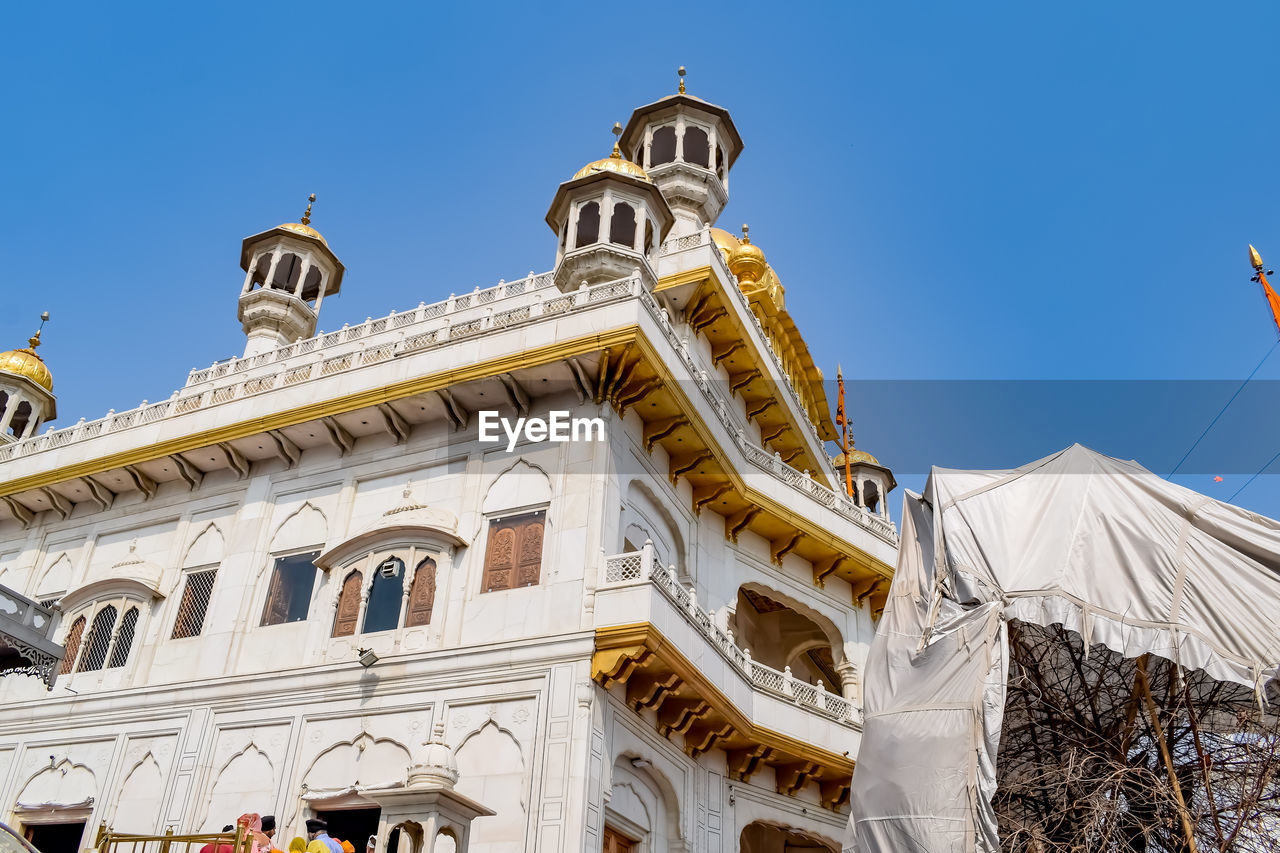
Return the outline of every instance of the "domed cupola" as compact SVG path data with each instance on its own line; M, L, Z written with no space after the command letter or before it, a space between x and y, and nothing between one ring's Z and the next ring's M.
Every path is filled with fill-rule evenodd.
M35 435L41 425L56 418L56 401L52 392L53 382L51 372L36 351L41 343L40 337L43 325L49 318L48 312L44 312L40 329L28 340L28 347L0 352L0 442L10 442Z
M642 168L622 157L619 146L615 144L611 156L586 165L559 187L545 219L560 239L554 276L555 285L564 291L574 290L583 283L592 284L628 277L637 269L647 288L654 288L657 279L650 263L654 254L674 223L674 217L662 195ZM621 126L615 123L614 134L621 133Z
M682 65L678 93L635 110L621 136L621 150L644 168L665 197L676 218L675 236L683 236L715 223L728 198L728 173L744 146L727 110L686 93Z
M245 239L242 246L241 264L246 276L239 300L238 315L247 338L245 358L315 335L318 312L326 295L338 294L345 269L320 233L310 226L311 205L316 199L313 193L300 222L289 222Z

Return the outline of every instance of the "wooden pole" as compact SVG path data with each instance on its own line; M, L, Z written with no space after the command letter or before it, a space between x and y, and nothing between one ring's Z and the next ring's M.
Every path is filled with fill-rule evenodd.
M1183 797L1171 756L1168 749L1159 720L1158 710L1151 695L1149 681L1146 669L1146 655L1138 659L1137 681L1148 711L1152 724L1154 736L1159 746L1179 810L1180 818L1190 853L1198 853L1188 807Z

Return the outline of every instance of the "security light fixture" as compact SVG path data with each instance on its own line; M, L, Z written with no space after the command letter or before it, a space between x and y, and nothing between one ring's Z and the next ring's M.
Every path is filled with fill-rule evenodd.
M378 662L379 658L374 651L370 649L361 648L357 650L359 657L359 663L366 668L371 667Z

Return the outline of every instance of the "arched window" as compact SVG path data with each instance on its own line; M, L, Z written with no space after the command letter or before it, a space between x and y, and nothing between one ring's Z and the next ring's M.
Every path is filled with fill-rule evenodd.
M646 217L645 224L645 237L644 250L646 254L652 249L654 241L654 229L652 220Z
M109 605L98 611L94 618L86 640L86 646L81 657L77 672L84 672L101 670L106 661L118 612L114 606Z
M405 568L404 563L399 557L386 557L375 567L372 584L366 608L362 633L368 633L395 629L399 623Z
M79 616L72 625L67 635L64 646L64 656L59 671L60 676L70 673L74 666L86 625L86 620L85 616Z
M272 259L272 255L268 253L259 256L253 270L251 281L251 287L260 287L265 286Z
M684 134L683 157L684 161L706 168L709 168L710 148L709 138L706 131L696 126L687 126Z
M317 298L320 292L322 274L320 270L313 266L308 271L302 289L301 298L305 301L310 302L314 302Z
M406 627L424 626L430 624L436 588L436 561L428 557L418 564L411 588L406 617Z
M271 286L275 289L286 290L292 292L295 288L302 270L302 261L296 254L286 253L279 259Z
M610 228L610 242L629 247L634 247L636 228L636 215L635 210L630 204L623 202L617 202L613 209Z
M665 126L654 131L650 148L650 165L654 166L674 161L676 152L676 131L674 126Z
M17 405L17 406L11 419L9 431L13 436L20 438L27 426L28 422L32 415L32 407L30 403L24 400Z
M125 612L111 652L108 667L122 667L127 661L136 630L137 623L139 618L139 611L137 607L131 607Z
M345 578L341 590L332 635L334 637L349 636L354 635L359 617L360 597L364 578L359 570L353 570Z
M645 166L643 161L644 153L644 147L641 143L635 150L634 155L631 161L643 167Z
M593 201L582 206L579 210L577 224L577 231L575 243L575 248L592 244L598 241L600 222L600 205Z

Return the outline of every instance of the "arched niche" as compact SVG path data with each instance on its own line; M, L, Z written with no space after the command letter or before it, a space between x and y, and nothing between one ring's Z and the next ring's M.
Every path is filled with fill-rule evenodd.
M497 812L494 816L479 817L473 823L469 842L472 849L484 850L486 844L506 845L496 849L523 849L527 824L527 805L525 801L525 763L520 744L512 734L490 720L464 740L455 752L460 776L455 790Z
M16 805L19 810L34 810L91 806L97 797L96 777L88 767L65 759L45 768L31 777L18 795Z
M322 511L307 501L290 514L277 528L271 539L270 549L273 553L300 550L324 544L328 538L327 518Z
M411 762L409 750L397 741L387 738L375 738L365 732L350 741L333 744L314 759L303 778L303 784L309 792L343 791L353 787L378 788L405 781L406 769Z
M215 565L222 563L224 551L224 539L221 531L215 523L210 522L201 530L191 542L186 551L181 564L182 568Z
M681 801L675 786L650 757L633 750L625 750L618 755L610 770L610 794L606 809L606 822L622 833L639 841L637 853L675 853L686 849L681 821Z
M756 820L744 826L740 833L738 850L742 853L839 853L841 845L833 839L808 829L799 829L775 820Z
M747 582L740 586L734 611L732 626L736 645L750 650L758 663L779 670L790 666L796 679L810 683L821 680L827 688L840 693L842 686L837 668L844 660L844 643L841 631L830 618L813 608L773 587L757 582Z
M34 587L34 596L36 600L42 600L56 594L65 593L71 586L73 566L67 554L61 553L43 573Z
M149 750L128 772L119 788L114 810L114 818L110 825L117 831L139 834L149 834L160 830L162 802L164 791L164 777L159 764Z
M643 479L635 478L628 484L622 522L625 544L627 529L632 525L647 532L654 545L655 558L659 564L665 566L674 564L681 573L687 574L686 557L685 520L674 513ZM643 546L643 541L630 540L637 548Z
M228 821L228 817L259 809L261 813L276 813L276 770L268 755L251 742L223 765L210 791L204 811L203 831L219 831Z
M543 470L521 459L495 478L488 488L482 507L482 511L486 516L511 510L549 505L552 497L552 489L549 477Z

